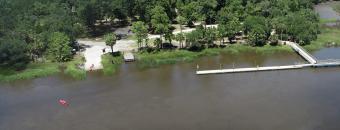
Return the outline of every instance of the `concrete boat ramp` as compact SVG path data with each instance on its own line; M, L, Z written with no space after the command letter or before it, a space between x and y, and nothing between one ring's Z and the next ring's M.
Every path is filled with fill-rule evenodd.
M243 68L224 69L214 70L208 70L196 71L196 74L199 75L214 74L233 73L252 72L266 71L283 70L300 69L308 67L331 67L340 66L340 60L329 60L319 61L313 56L307 52L307 51L297 44L293 42L284 42L289 46L308 62L310 63L308 64L289 65L285 66L275 66L263 67Z

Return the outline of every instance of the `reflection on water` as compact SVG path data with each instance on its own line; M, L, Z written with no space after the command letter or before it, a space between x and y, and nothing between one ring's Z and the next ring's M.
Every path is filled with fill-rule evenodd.
M227 74L198 76L194 74L197 63L203 68L209 69L218 68L220 63L226 68L232 67L234 62L236 67L279 65L285 65L304 61L297 55L284 53L261 56L254 53L248 53L237 56L227 55L212 57L206 57L191 63L182 63L174 65L165 65L158 68L139 70L135 64L124 64L116 75L109 77L103 76L99 73L90 73L86 81L75 81L61 75L10 84L0 84L0 130L86 130L141 129L150 130L171 129L196 130L219 129L252 130L285 130L340 129L339 123L340 119L340 89L339 85L340 69L336 68L291 70L285 71L274 71L254 73ZM70 104L68 108L61 107L57 101L61 98L68 100ZM317 57L324 55L321 51L315 53Z

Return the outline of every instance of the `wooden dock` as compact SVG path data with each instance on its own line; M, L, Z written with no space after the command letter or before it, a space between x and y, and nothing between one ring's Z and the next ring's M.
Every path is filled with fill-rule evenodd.
M318 61L318 63L313 65L313 67L333 67L340 66L340 60L328 59L330 60L322 60Z
M134 56L132 52L124 52L124 61L127 62L131 62L135 61L135 60Z
M310 54L304 49L296 43L292 42L286 42L287 44L288 45L292 47L298 54L311 64L316 64L317 62L316 58Z
M331 67L340 66L340 60L332 60L318 61L314 56L310 54L304 49L296 43L287 41L286 44L290 46L302 57L307 61L310 63L308 64L291 65L283 66L276 66L262 67L244 68L226 69L212 70L208 70L196 71L197 76L198 75L213 74L234 73L251 72L268 71L281 70L300 69L307 67Z
M261 67L248 68L244 68L228 69L213 70L209 70L197 71L196 73L197 75L214 74L232 73L251 72L265 71L282 70L299 69L303 69L301 68L312 66L312 64L303 64L299 65L296 65L280 66Z

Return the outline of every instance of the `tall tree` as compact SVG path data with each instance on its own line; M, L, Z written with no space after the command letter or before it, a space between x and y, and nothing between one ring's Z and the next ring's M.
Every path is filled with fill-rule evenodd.
M9 67L19 70L24 69L29 62L29 60L27 54L26 55L27 50L27 46L23 41L15 39L10 38L8 39L0 39L0 66Z
M215 20L215 18L216 12L214 11L218 4L219 3L215 0L198 0L198 7L197 7L200 14L200 19L204 20L204 21L209 23L210 24L214 22Z
M110 34L105 35L104 40L105 38L105 42L107 46L110 46L112 54L114 53L113 48L114 45L116 44L117 40L116 34L112 33L108 33Z
M179 12L180 16L184 17L187 21L186 21L188 26L192 26L194 25L193 22L197 20L199 16L199 12L197 10L198 3L196 2L191 2L180 6L179 8Z
M137 40L138 48L142 47L142 43L144 39L145 40L148 36L148 31L146 26L144 22L140 21L138 21L132 24L132 30L133 32L137 38Z
M59 62L63 62L71 60L72 56L72 49L70 45L70 40L66 34L58 32L56 32L52 34L49 40L48 51L49 55L53 58L51 59Z
M162 37L165 33L169 32L169 25L170 27L169 23L169 21L170 23L169 18L164 10L164 8L160 6L157 6L151 10L152 17L151 18L151 22L152 26L154 29L156 33L160 34L160 38L162 41Z
M264 32L263 28L256 26L258 27L253 27L255 28L251 30L248 35L248 43L256 46L261 46L265 45L266 41L265 30Z

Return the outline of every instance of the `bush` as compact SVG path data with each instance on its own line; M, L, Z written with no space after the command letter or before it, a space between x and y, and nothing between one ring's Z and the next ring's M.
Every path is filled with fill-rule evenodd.
M64 71L65 74L70 76L75 79L85 79L86 77L86 71L78 66L80 66L80 65L84 63L85 60L84 57L78 56L76 56L73 61L66 63L66 67Z
M7 67L17 70L21 70L25 69L26 65L29 63L29 59L26 53L27 51L27 46L25 42L24 44L24 41L9 39L0 39L0 66Z
M106 54L102 56L102 60L103 70L102 70L105 76L106 75L111 75L115 73L118 69L119 67L123 62L123 57L121 55L115 56L113 56L109 54Z
M340 30L335 28L322 28L321 30L321 34L318 35L318 39L314 41L312 41L310 45L307 45L303 47L310 51L317 50L322 48L330 43L334 43L333 47L334 46L339 46L340 44Z
M21 71L16 71L15 69L6 67L7 68L0 68L0 81L5 82L11 82L17 80L23 80L30 79L52 75L60 72L59 68L59 65L54 63L41 63L37 64L29 64L25 70Z
M54 61L63 62L70 61L72 58L72 49L70 45L70 39L66 34L58 32L54 32L50 37L48 47L48 53L50 58Z

